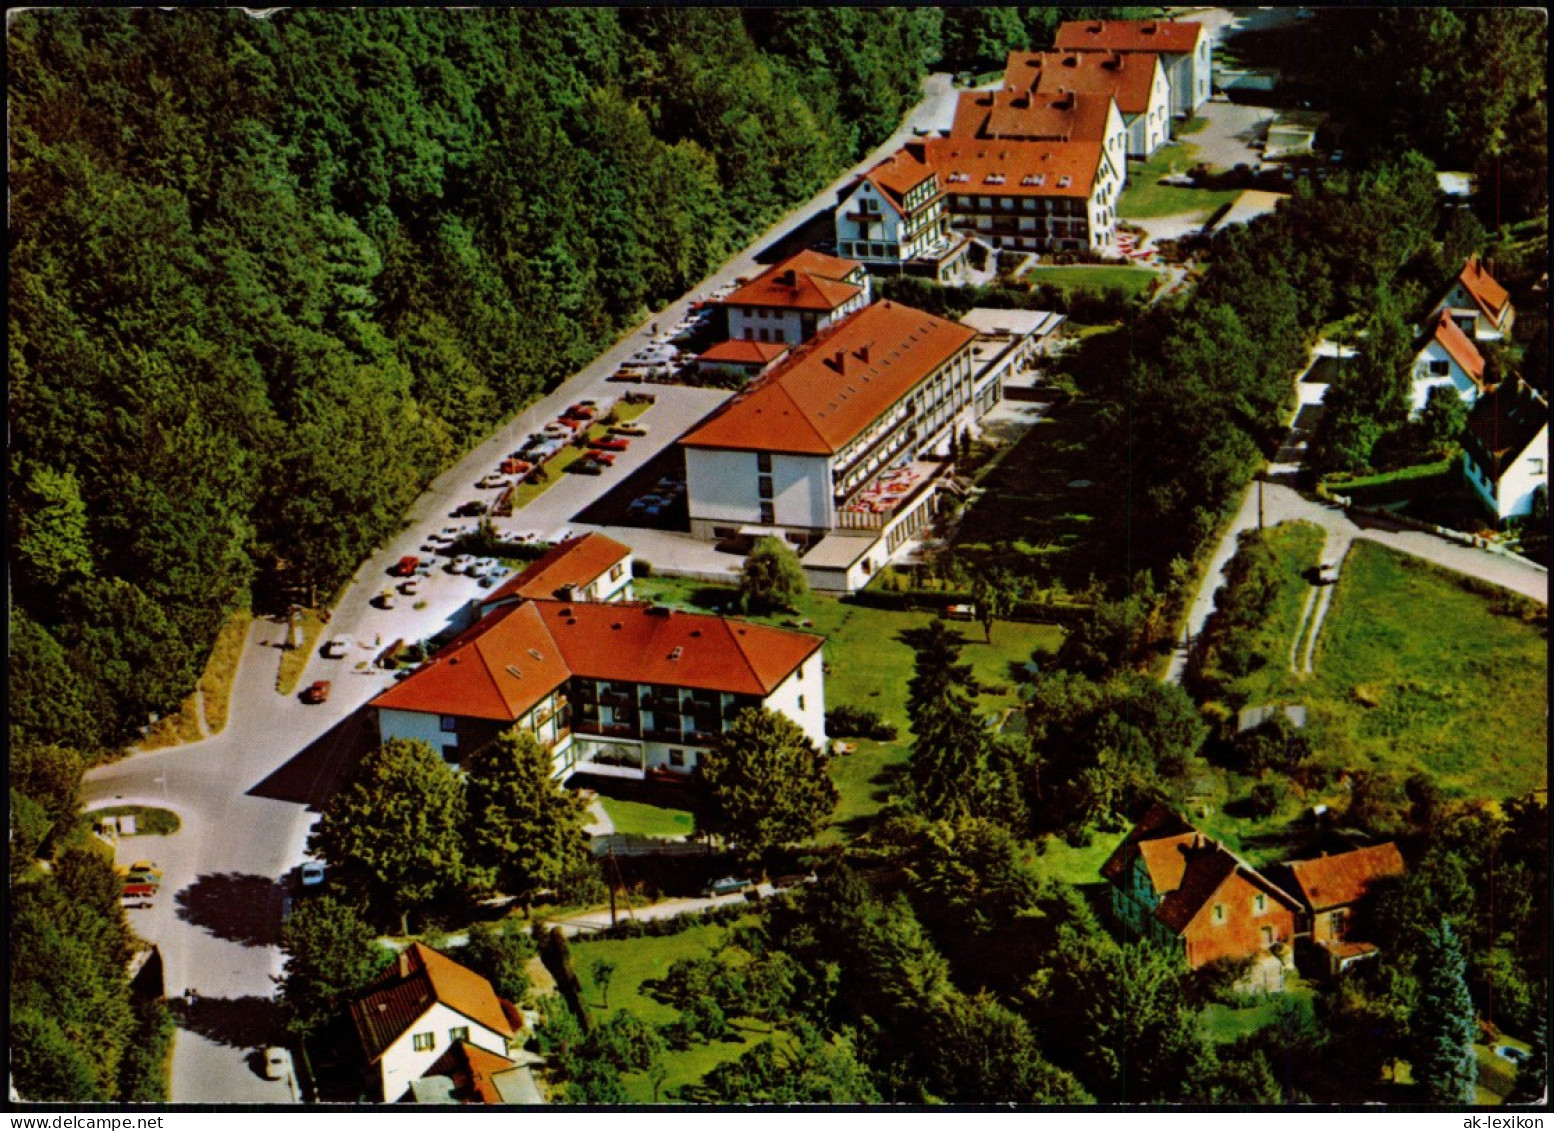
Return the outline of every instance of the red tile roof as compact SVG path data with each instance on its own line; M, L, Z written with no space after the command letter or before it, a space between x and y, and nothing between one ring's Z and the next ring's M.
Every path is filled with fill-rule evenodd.
M1135 856L1142 859L1157 894L1163 897L1154 914L1166 926L1179 935L1188 926L1232 875L1239 873L1247 881L1264 890L1294 910L1300 909L1298 900L1212 838L1202 835L1171 809L1154 802L1101 868L1104 879L1123 886L1127 870Z
M1376 880L1404 875L1406 868L1396 844L1388 843L1309 860L1292 862L1287 865L1296 890L1311 911L1318 912L1355 903L1364 896L1369 885Z
M405 679L371 701L374 707L506 722L514 722L572 676L614 681L647 682L765 697L823 643L823 637L715 616L654 609L643 603L607 603L531 600L492 612Z
M478 1101L484 1104L501 1104L503 1100L495 1083L491 1078L493 1074L515 1068L516 1062L467 1041L454 1042L421 1076L441 1075L449 1077L455 1085L455 1094L468 1098L466 1102Z
M1007 59L1004 86L1046 94L1056 94L1064 92L1112 94L1121 112L1130 115L1148 111L1156 70L1160 64L1155 55L1089 51L1068 52L1011 52Z
M1124 52L1161 52L1175 54L1193 53L1203 27L1201 23L1152 20L1088 20L1084 21L1066 21L1059 25L1054 41L1056 50L1106 50Z
M1432 332L1427 340L1436 340L1454 361L1462 368L1477 387L1482 391L1485 361L1472 339L1468 337L1452 319L1449 310L1441 310Z
M630 548L598 532L589 533L560 542L514 577L499 586L483 600L482 604L489 605L505 600L555 597L558 590L566 586L584 587L608 573L612 567L628 558L631 552Z
M1104 148L1100 142L1069 142L982 140L950 138L929 143L928 153L939 171L941 184L948 193L1012 196L1088 198L1094 190Z
M722 300L722 305L748 307L752 306L803 310L830 311L842 306L862 292L861 287L845 280L862 266L852 261L806 250L769 268Z
M710 615L688 613L638 604L598 604L545 601L535 605L572 671L579 676L612 681L655 683L765 697L825 642L821 636Z
M1508 292L1484 268L1478 256L1474 255L1468 259L1459 277L1460 282L1496 326L1500 325L1509 306Z
M363 997L351 1004L351 1014L369 1062L375 1062L436 1003L440 1003L507 1039L518 1033L508 1012L487 979L422 944L416 942L404 951Z
M1104 142L1112 96L1108 93L1043 93L1010 88L996 91L966 92L960 94L950 138Z
M837 452L924 380L977 338L974 330L894 302L880 301L867 307L799 347L772 371L715 411L681 438L681 444L689 447L827 455Z
M789 345L782 343L760 342L742 339L731 339L716 344L699 355L698 361L734 364L764 365L779 357L790 349Z
M1549 406L1547 401L1518 377L1513 382L1504 382L1483 394L1470 411L1467 422L1468 439L1466 445L1478 464L1496 481L1539 435L1549 422Z
M921 143L910 142L858 178L869 181L900 210L904 210L904 199L907 193L934 176L934 170L923 157ZM857 181L853 181L841 191L844 197L850 194Z
M375 707L510 723L521 717L573 675L532 600L495 610L460 635L409 676L372 700Z

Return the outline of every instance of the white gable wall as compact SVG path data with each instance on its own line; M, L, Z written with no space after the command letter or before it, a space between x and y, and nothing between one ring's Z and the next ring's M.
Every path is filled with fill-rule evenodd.
M1437 339L1431 339L1418 354L1415 361L1411 411L1411 417L1417 417L1425 407L1432 389L1439 386L1450 386L1456 390L1463 401L1471 405L1478 397L1477 387L1467 373Z
M384 1052L379 1064L384 1102L396 1102L407 1090L411 1081L420 1077L452 1045L451 1030L467 1027L469 1043L506 1057L507 1051L505 1038L439 1002L435 1003ZM414 1037L419 1034L431 1035L430 1048L416 1051Z
M1466 462L1467 479L1500 521L1531 514L1534 498L1539 487L1547 488L1549 451L1548 430L1545 424L1534 439L1505 470L1498 484L1491 481L1487 470L1479 466L1470 453Z

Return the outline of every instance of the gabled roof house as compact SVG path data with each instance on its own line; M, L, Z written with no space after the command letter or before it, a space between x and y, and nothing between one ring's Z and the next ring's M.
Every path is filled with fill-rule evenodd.
M1158 54L1171 87L1171 112L1177 116L1188 117L1212 94L1212 44L1205 26L1198 22L1150 20L1086 20L1063 22L1058 28L1053 45L1059 51L1105 51L1133 54Z
M1500 340L1508 335L1514 322L1515 312L1507 291L1492 275L1478 256L1474 255L1467 260L1461 272L1443 297L1432 309L1429 321L1434 321L1445 311L1464 334L1476 341Z
M554 599L613 602L632 599L632 552L629 547L599 532L590 532L561 542L491 592L481 603L483 613L528 599Z
M1518 378L1484 393L1469 413L1464 449L1465 476L1497 522L1534 513L1539 495L1547 504L1549 445L1548 429L1549 407L1546 399Z
M1386 843L1282 865L1281 879L1287 879L1287 886L1300 897L1304 906L1298 924L1298 935L1307 938L1325 954L1328 974L1337 975L1353 963L1375 955L1379 950L1373 943L1350 938L1349 923L1355 909L1381 881L1403 876L1407 868L1395 843Z
M1425 408L1432 390L1437 387L1452 388L1461 399L1471 405L1484 390L1485 360L1472 339L1464 333L1447 310L1440 310L1426 327L1424 333L1416 343L1410 414L1416 416Z
M839 254L864 263L900 270L912 269L942 280L956 276L962 267L967 249L965 242L950 236L938 174L927 158L922 142L912 141L849 183L840 192L834 215L835 244Z
M1277 944L1290 945L1294 936L1300 901L1220 843L1203 835L1170 809L1154 803L1102 867L1101 874L1111 885L1112 911L1125 932L1171 950L1193 969L1219 959L1257 958L1269 954Z
M871 302L871 283L863 263L806 249L766 269L725 297L720 303L728 318L728 339L760 343L795 344L805 341Z
M461 1058L488 1073L518 1066L510 1056L525 1040L524 1019L515 1005L498 997L487 979L425 945L416 942L396 957L394 964L349 1008L366 1062L378 1077L383 1102L396 1102L410 1094L412 1086L452 1050L459 1049Z
M1025 90L1045 95L1074 94L1107 94L1114 98L1127 131L1126 155L1147 158L1170 137L1171 87L1159 57L1148 53L1131 54L1112 51L1042 51L1034 52L1011 52L1006 61L1004 89Z

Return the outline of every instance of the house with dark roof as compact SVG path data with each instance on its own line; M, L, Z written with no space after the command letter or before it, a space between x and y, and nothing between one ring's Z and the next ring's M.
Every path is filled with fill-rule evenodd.
M1433 307L1428 322L1433 322L1445 311L1462 332L1474 341L1500 340L1508 336L1514 322L1515 312L1507 291L1493 276L1478 256L1474 255L1467 260L1461 272L1441 299Z
M1126 156L1147 158L1171 137L1171 87L1158 55L1149 53L1062 50L1008 53L1003 88L1030 91L1040 94L1106 94L1114 98L1127 131Z
M555 599L573 601L629 601L633 598L631 548L599 532L590 532L560 542L520 572L492 591L481 603L482 614L529 599Z
M797 344L814 336L872 302L870 278L862 263L807 249L772 266L731 293L719 302L727 315L728 339L758 343Z
M1280 947L1280 963L1289 964L1300 901L1220 843L1202 834L1169 808L1154 803L1103 865L1100 873L1111 885L1111 905L1115 920L1129 938L1141 938L1177 954L1192 970L1218 959L1263 959Z
M498 997L487 978L417 942L398 955L394 963L349 1007L365 1062L380 1086L383 1102L396 1102L411 1096L414 1085L426 1075L443 1075L457 1060L486 1077L519 1067L512 1056L526 1039L524 1018L515 1005Z
M774 535L806 548L833 531L855 531L881 543L870 568L877 568L933 516L936 490L949 470L954 441L961 429L975 425L974 329L894 302L881 300L794 350L778 367L711 413L682 437L691 532L698 537L720 541Z
M1549 404L1544 397L1517 378L1483 393L1469 414L1464 442L1464 474L1479 498L1499 522L1532 514L1537 508L1540 495L1547 506L1549 446L1548 428Z
M1465 403L1473 404L1484 390L1485 360L1473 341L1458 325L1447 310L1440 310L1427 326L1424 334L1416 341L1412 388L1411 416L1417 417L1427 405L1431 391L1438 387L1451 388Z
M1058 51L1092 51L1158 55L1170 88L1170 111L1178 117L1190 117L1212 94L1212 43L1204 25L1198 22L1158 20L1086 20L1064 22L1059 26L1053 43Z
M381 739L405 738L423 741L457 764L510 729L528 732L552 752L557 777L577 772L628 778L689 776L701 751L712 745L742 710L762 706L790 717L817 745L825 742L822 637L718 616L688 613L634 602L591 602L531 599L498 607L373 701Z
M1403 876L1407 868L1395 843L1386 843L1306 860L1292 861L1280 867L1279 878L1301 899L1303 907L1297 922L1297 939L1308 941L1320 954L1326 973L1336 976L1354 963L1378 954L1375 944L1350 937L1349 923L1356 908L1379 882Z
M1105 251L1115 248L1116 204L1123 183L1122 162L1109 156L1103 142L982 140L949 138L927 142L925 149L944 186L952 227L994 248L1036 252L1078 250Z
M944 281L962 274L969 245L950 231L937 172L927 159L922 141L912 141L841 189L833 216L837 254L870 265L921 274Z

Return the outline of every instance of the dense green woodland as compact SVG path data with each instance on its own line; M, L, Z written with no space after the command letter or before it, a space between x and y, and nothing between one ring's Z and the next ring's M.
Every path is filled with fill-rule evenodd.
M26 690L85 684L12 720L18 738L106 744L182 697L224 613L255 595L268 605L330 592L397 523L426 481L497 422L583 364L651 307L683 293L786 207L810 194L896 125L940 44L935 10L571 11L293 11L260 21L236 12L71 11L37 12L12 24L11 507L19 643L12 674Z

